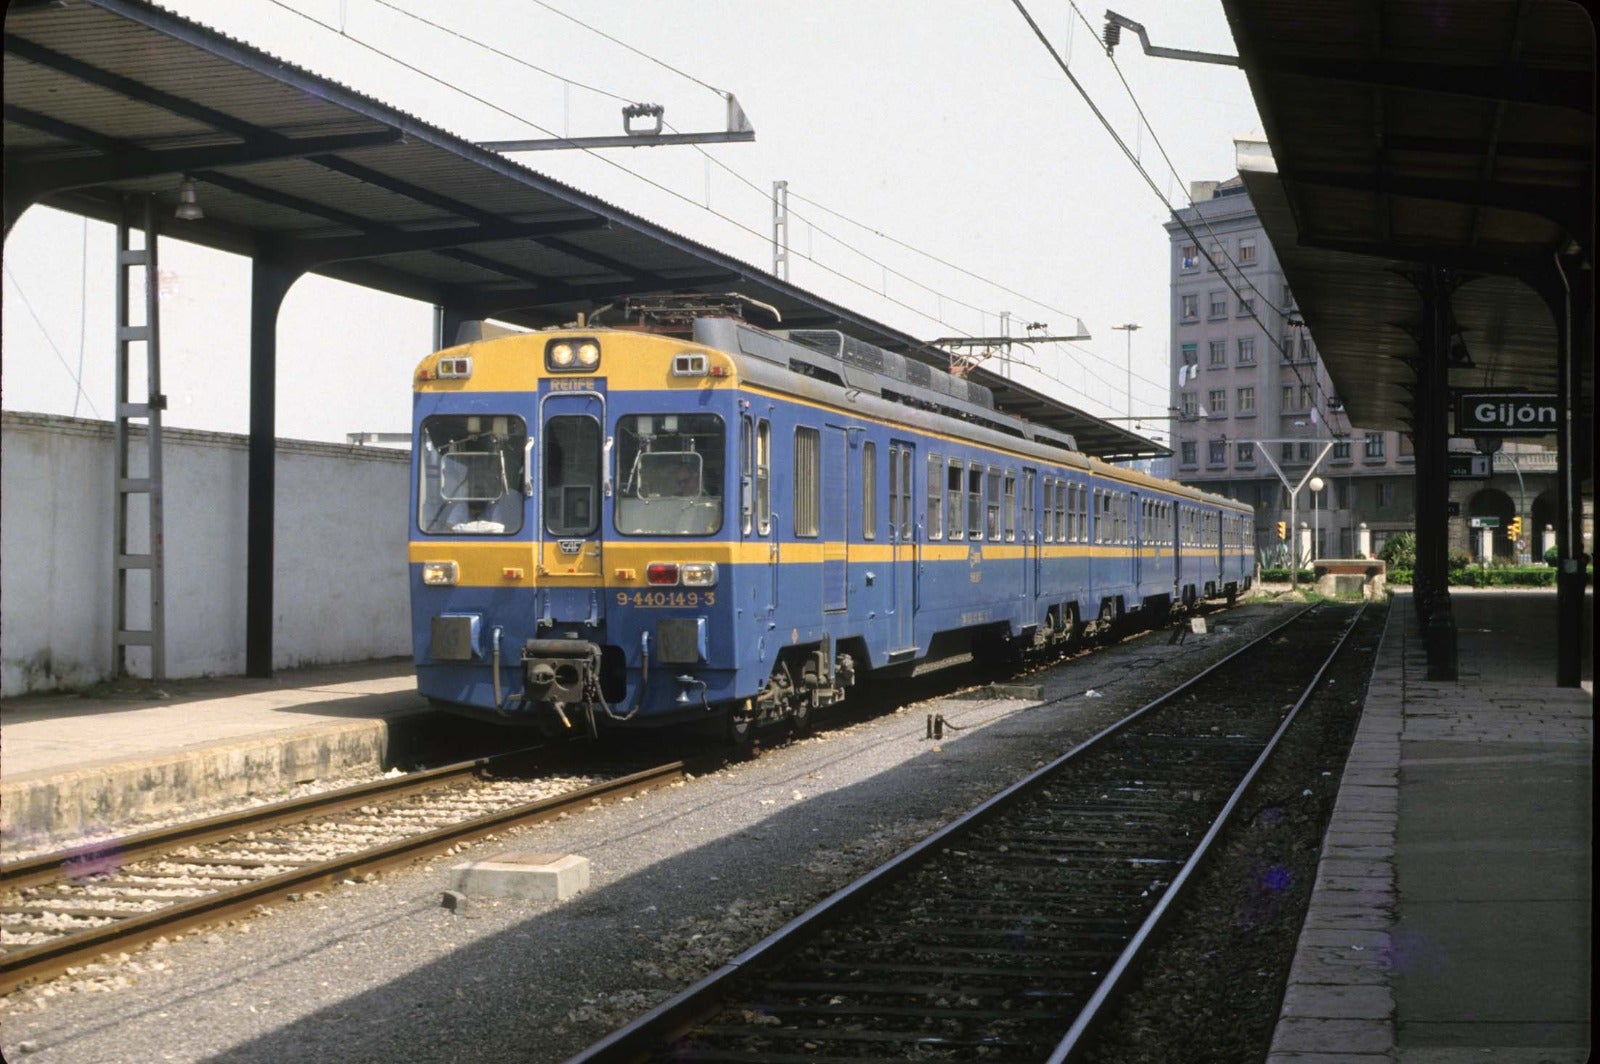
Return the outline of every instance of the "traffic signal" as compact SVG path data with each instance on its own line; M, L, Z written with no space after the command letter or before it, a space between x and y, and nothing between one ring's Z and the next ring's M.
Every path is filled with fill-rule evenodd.
M1521 538L1522 524L1522 519L1520 514L1511 518L1507 526L1507 532L1510 539L1517 540Z
M1286 541L1287 535L1287 522L1279 520L1276 527L1277 536L1280 541Z

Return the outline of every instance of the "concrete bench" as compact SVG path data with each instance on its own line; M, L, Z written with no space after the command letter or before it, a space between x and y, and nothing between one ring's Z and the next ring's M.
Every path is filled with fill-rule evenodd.
M1316 591L1323 595L1343 597L1362 597L1370 600L1385 594L1386 578L1386 564L1382 559L1356 559L1319 559L1313 566Z

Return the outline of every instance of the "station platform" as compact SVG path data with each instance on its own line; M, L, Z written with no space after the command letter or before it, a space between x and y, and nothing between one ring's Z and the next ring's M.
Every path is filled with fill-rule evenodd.
M1467 1064L1574 1064L1589 1059L1591 978L1593 702L1592 626L1585 632L1584 687L1555 687L1555 592L1451 590L1459 636L1459 680L1431 683L1409 592L1396 594L1331 823L1269 1056L1269 1064Z
M283 671L271 679L217 678L107 683L80 695L62 693L7 699L0 705L0 856L22 847L73 843L102 833L125 830L131 822L198 810L238 797L281 798L298 784L385 770L419 746L437 716L416 692L411 662L398 660Z

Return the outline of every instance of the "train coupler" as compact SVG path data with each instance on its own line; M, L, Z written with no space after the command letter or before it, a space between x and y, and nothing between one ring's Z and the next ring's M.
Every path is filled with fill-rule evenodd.
M539 709L552 711L566 732L573 724L565 711L569 708L579 708L591 703L599 684L601 649L596 644L582 640L530 639L524 645L521 661L523 672L525 702Z

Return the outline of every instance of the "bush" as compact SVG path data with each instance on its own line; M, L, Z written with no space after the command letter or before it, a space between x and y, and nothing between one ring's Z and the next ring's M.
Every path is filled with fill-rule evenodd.
M1379 552L1379 556L1391 568L1414 568L1416 557L1415 535L1411 533L1401 533L1388 537Z
M1290 570L1286 567L1281 568L1263 568L1260 572L1260 581L1266 583L1287 583L1291 582ZM1298 580L1302 583L1314 583L1315 575L1312 569L1300 569Z
M1386 573L1386 584L1391 585L1410 585L1413 581L1413 570L1409 568L1389 568Z
M1475 564L1470 554L1460 550L1453 550L1449 552L1448 569L1453 573L1470 567Z
M1559 552L1557 547L1553 546L1544 552L1543 558L1545 565L1553 567L1557 566L1559 561Z

